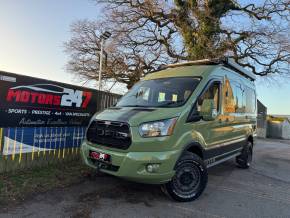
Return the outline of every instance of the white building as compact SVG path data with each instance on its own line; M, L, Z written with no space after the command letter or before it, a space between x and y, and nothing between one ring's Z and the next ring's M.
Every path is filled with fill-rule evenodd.
M290 122L289 118L274 117L270 117L269 121L268 119L267 136L269 138L274 138L290 140Z
M289 119L284 120L281 125L282 125L282 138L285 139L286 139L290 140L290 123Z

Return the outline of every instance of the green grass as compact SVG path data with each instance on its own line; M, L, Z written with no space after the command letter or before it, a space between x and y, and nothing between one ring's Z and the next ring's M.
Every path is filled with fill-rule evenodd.
M38 193L44 192L52 189L62 187L66 187L80 182L88 175L93 172L77 160L72 162L67 162L60 165L53 165L45 167L30 170L20 171L14 173L0 174L0 206L23 200L28 196Z

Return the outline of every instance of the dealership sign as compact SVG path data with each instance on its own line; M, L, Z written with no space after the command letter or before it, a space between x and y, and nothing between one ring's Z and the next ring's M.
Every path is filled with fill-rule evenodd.
M62 83L20 75L0 71L0 154L5 155L11 155L13 160L16 154L32 153L32 158L35 152L51 152L60 154L62 150L64 155L67 149L72 151L79 147L85 136L85 130L91 118L95 112L101 110L102 107L108 106L118 99L119 96L94 90ZM21 160L21 154L18 159Z
M0 116L1 118L0 127L28 127L43 126L47 127L60 126L86 126L88 123L91 117L98 109L97 105L98 93L96 90L89 89L56 82L8 73L0 71Z

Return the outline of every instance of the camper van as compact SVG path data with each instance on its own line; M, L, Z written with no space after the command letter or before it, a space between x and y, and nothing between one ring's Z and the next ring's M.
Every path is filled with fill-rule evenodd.
M238 167L246 169L250 167L253 154L254 139L256 134L256 94L254 82L255 76L230 59L223 58L221 59L209 59L169 65L163 67L158 71L148 74L120 99L116 105L94 115L87 129L86 136L81 148L82 158L87 165L105 173L136 182L152 184L160 184L163 190L172 198L177 201L191 201L197 199L202 193L206 187L208 179L207 169L230 159L235 158Z

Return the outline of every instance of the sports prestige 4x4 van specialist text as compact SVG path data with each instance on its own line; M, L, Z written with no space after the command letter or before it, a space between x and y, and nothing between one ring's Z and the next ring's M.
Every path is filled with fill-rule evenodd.
M82 156L86 164L103 172L129 180L143 183L162 184L163 189L174 199L178 201L189 201L197 199L202 193L206 186L208 178L207 168L235 157L238 165L242 168L248 168L251 164L256 126L256 95L254 82L255 76L227 58L222 59L194 61L180 64L169 65L158 71L147 75L142 81L138 83L113 107L96 114L91 121L87 131L86 138L82 145Z

